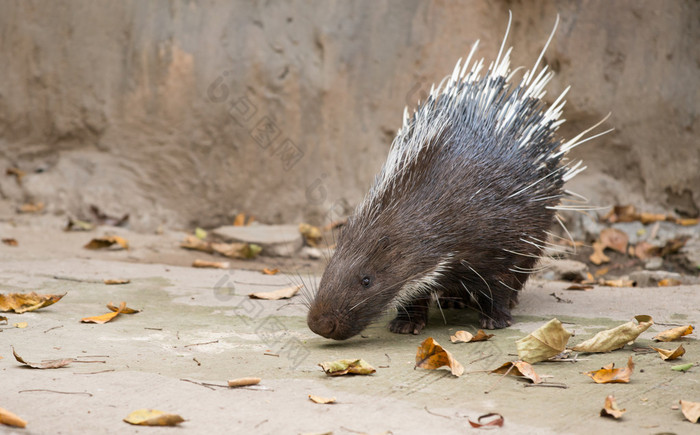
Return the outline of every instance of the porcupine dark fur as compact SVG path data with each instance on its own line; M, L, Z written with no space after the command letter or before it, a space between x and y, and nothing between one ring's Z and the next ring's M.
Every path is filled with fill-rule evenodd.
M311 302L307 322L313 331L327 338L346 339L357 334L389 308L396 307L398 312L389 329L398 333L418 333L426 325L429 301L435 296L463 302L479 310L481 327L490 329L507 327L513 322L510 311L541 254L564 191L564 183L583 169L580 162L566 162L565 153L579 142L586 132L564 143L556 137L567 89L550 107L543 102L544 88L554 74L545 67L538 71L542 54L531 71L525 71L518 83L513 83L509 66L510 49L503 53L503 44L497 58L482 76L483 60L471 63L478 40L465 63L458 62L452 75L447 77L411 115L404 111L404 122L392 144L387 160L369 192L339 234L336 250L323 274L318 290Z

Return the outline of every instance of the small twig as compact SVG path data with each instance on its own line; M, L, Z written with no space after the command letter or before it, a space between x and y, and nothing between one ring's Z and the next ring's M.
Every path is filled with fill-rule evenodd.
M58 325L60 326L56 326L48 329L42 332L45 333L46 333L52 330L57 329L64 327L64 325Z
M73 277L57 275L53 275L53 279L60 280L64 280L76 282L87 283L103 283L103 281L101 280L87 279L82 279Z
M269 287L280 285L287 285L291 286L292 284L288 282L289 283L261 283L247 282L234 280L233 282L239 284L249 285L266 286L271 286Z
M77 356L74 358L108 358L111 356L109 355L85 355L81 356Z
M113 372L116 370L114 369L106 369L108 370L104 370L93 372L75 372L72 374L77 375L88 375L104 373L109 372Z
M490 357L493 356L492 354L488 354L473 360L468 363L468 364L472 364L479 361Z
M256 429L263 424L269 421L267 420L269 419L266 419L262 421L253 427Z
M429 410L427 406L424 406L425 411L430 414L433 415L440 417L447 418L447 419L451 419L451 417L444 415L436 413L433 412Z
M164 329L162 328L156 328L148 327L144 327L144 329L149 330L154 330L161 331Z
M192 347L197 346L211 344L220 342L218 341L220 340L216 340L212 341L199 343L196 343L183 346L184 347Z
M197 363L198 366L201 366L201 362L198 361L197 358L193 357L193 361Z
M85 395L87 395L91 397L94 396L90 393L86 392L68 392L60 391L45 389L31 389L27 390L22 390L17 393L32 392L47 392L63 394Z
M211 390L215 390L212 386L206 385L203 383L182 378L179 380L192 383L198 385L202 386Z
M515 367L515 365L511 365L505 373L494 382L488 390L484 391L485 394L488 394L496 385L499 382L509 374L511 370Z
M71 362L78 363L106 363L106 361L94 360L75 360L75 359Z
M264 355L269 356L279 357L281 355L272 353L268 352L265 352Z
M561 383L542 383L538 384L524 384L524 387L549 387L558 388L569 389L568 385Z

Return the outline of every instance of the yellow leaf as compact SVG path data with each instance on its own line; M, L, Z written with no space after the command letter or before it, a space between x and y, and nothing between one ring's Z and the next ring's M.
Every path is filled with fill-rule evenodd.
M268 275L275 275L280 272L278 268L271 269L273 268L263 268L262 271L263 274Z
M472 334L466 331L457 331L450 338L453 343L464 342L470 342L485 341L489 339L495 335L493 334L487 334L481 329L479 329L476 335L472 335Z
M614 363L604 367L597 371L583 372L591 378L597 383L628 383L634 368L634 364L631 355L628 360L628 365L623 368L614 368Z
M518 351L518 359L532 364L546 360L564 351L567 343L572 334L564 328L559 320L555 318L527 336L516 341L516 347Z
M300 223L299 226L299 232L304 238L306 242L309 246L316 247L320 243L322 239L322 235L321 231L318 227L304 223Z
M19 314L30 311L32 311L49 306L59 301L67 293L61 294L48 294L40 295L34 292L29 293L20 293L0 294L0 311L13 311Z
M688 325L686 326L682 326L666 330L659 333L651 339L653 340L667 342L675 340L683 336L691 334L693 331L693 325Z
M361 359L351 360L353 359L343 359L330 362L323 362L319 364L326 374L330 376L339 376L348 374L369 375L377 371L369 364L365 361Z
M658 284L659 287L675 286L679 286L683 283L679 280L674 278L667 278L659 281Z
M246 378L241 378L233 379L228 381L228 386L231 387L237 387L250 386L255 385L260 383L261 379L262 378L254 377L244 377Z
M226 269L230 268L230 262L217 262L198 259L195 259L191 267L200 268L211 268Z
M134 314L140 312L140 310L133 309L128 307L124 307L123 310L121 307L117 307L111 302L109 302L106 306L108 307L107 308L114 312L118 311L122 314Z
M431 336L421 343L417 350L415 367L434 370L447 365L450 369L452 374L457 377L463 374L464 370L463 366L452 356L450 352L441 347Z
M611 259L604 254L605 245L602 243L597 241L592 244L594 252L589 256L589 260L596 265L599 265L603 263L608 263Z
M27 424L27 422L15 414L5 409L0 408L0 423L5 425L14 427L25 428Z
M700 402L692 402L688 401L680 400L681 410L686 419L693 423L697 423L700 418Z
M659 348L651 347L653 349L657 351L660 355L663 360L674 360L682 356L686 352L682 345L679 345L676 349L672 350L667 350Z
M634 317L638 324L631 321L612 329L601 331L593 337L573 347L575 351L592 353L599 352L607 352L621 348L627 343L633 341L643 332L653 324L653 320L651 316L643 315L639 315Z
M26 322L19 322L12 325L16 328L26 328L28 325L28 323Z
M129 414L124 420L126 422L134 425L155 426L174 426L185 421L182 417L176 414L171 414L161 411L153 409L139 409Z
M336 402L336 398L328 398L312 395L308 395L309 399L315 403L320 404L331 404Z
M267 292L257 292L249 294L249 298L256 299L273 300L286 299L290 298L297 294L299 290L304 286L300 285L296 285L291 287L280 289L275 291Z
M109 285L119 285L131 283L129 279L104 279L104 284Z
M619 408L613 395L608 395L605 400L604 407L600 412L600 415L606 417L611 417L615 419L619 419L626 411L626 409L619 409Z
M90 317L88 317L81 319L81 322L86 323L91 323L102 324L106 323L110 321L119 315L126 307L126 302L122 302L117 310L117 311L112 312L101 315Z
M85 245L84 248L93 250L102 249L110 247L115 244L119 245L122 249L129 249L129 245L127 240L119 236L107 236L99 238L95 238Z

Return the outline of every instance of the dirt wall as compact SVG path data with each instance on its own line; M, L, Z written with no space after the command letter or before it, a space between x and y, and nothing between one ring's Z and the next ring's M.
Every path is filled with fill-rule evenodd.
M603 127L615 127L615 132L582 146L575 153L587 161L587 174L574 181L573 186L599 203L630 202L697 215L700 199L700 142L697 138L700 85L700 3L695 1L580 1L576 2L484 1L255 1L43 1L1 2L0 13L0 170L15 166L27 172L20 186L13 177L0 176L0 196L9 207L28 201L45 201L48 212L84 215L91 203L114 215L130 211L132 227L149 231L161 224L178 226L228 223L237 212L246 211L267 222L319 221L349 212L363 196L384 159L405 105L411 106L447 73L477 38L481 40L480 56L495 57L511 10L514 18L509 44L514 46L514 65L533 64L559 14L562 22L544 60L559 73L550 85L549 97L572 85L564 115L570 122L561 132L567 136L613 113Z

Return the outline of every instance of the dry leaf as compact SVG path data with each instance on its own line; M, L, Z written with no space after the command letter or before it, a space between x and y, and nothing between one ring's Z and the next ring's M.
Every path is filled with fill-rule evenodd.
M111 302L110 302L105 306L109 309L114 312L118 311L122 314L134 314L140 312L140 310L133 309L125 306L126 307L117 307Z
M26 328L28 325L28 323L26 322L19 322L12 325L16 328Z
M592 244L594 252L589 256L589 260L596 265L599 265L603 263L608 263L611 259L604 254L605 245L602 243L597 241Z
M259 245L246 243L211 243L211 249L215 252L228 258L241 259L251 259L256 257L262 250L262 249Z
M129 214L126 214L120 217L110 216L103 212L95 205L91 205L90 210L95 219L94 219L99 225L120 226L124 226L128 222L129 218Z
M491 373L507 375L524 377L530 380L535 384L540 384L542 381L538 374L534 370L531 364L523 361L506 362L501 366L491 371Z
M69 217L64 231L90 231L94 229L94 225L92 223L76 219Z
M594 287L593 285L585 284L574 284L564 289L567 290L576 290L585 291L593 289Z
M15 247L18 246L18 243L16 239L12 238L3 238L2 241L2 243L6 244L6 245Z
M655 246L645 241L641 241L634 248L634 256L642 260L646 260L654 256L654 252L658 251L658 247Z
M422 342L417 351L415 368L416 367L427 369L437 369L444 366L448 366L454 376L459 376L463 374L464 370L463 366L451 355L451 353L444 349L431 337L429 337Z
M645 315L639 315L634 317L638 324L631 321L612 329L602 331L598 333L593 337L573 347L574 351L594 353L597 352L607 352L621 348L627 343L633 341L643 332L653 324L653 320L651 316Z
M331 404L336 402L336 398L328 398L312 395L308 395L309 399L315 403L320 404Z
M351 360L353 359L343 359L330 362L323 362L318 364L328 376L339 376L348 374L369 375L377 371L369 364L365 361L361 359Z
M612 223L617 222L631 222L638 219L638 215L637 214L634 206L630 205L617 205L602 219L608 221Z
M214 253L210 242L203 241L195 236L191 235L187 235L184 240L180 245L181 248L200 251L210 253Z
M682 356L685 352L685 350L681 344L674 350L667 350L659 348L651 347L653 349L657 351L660 355L663 360L674 360Z
M23 428L27 426L27 422L15 414L5 409L0 408L0 424L3 424L9 426Z
M656 341L660 341L667 342L675 340L683 336L691 334L693 331L693 325L688 325L686 326L682 326L666 330L659 333L651 339Z
M599 277L604 275L608 273L609 271L609 267L603 267L595 272L595 277Z
M249 298L256 299L273 300L286 299L290 298L297 294L299 290L304 286L300 285L296 285L291 287L280 289L275 291L267 292L257 292L249 294Z
M697 225L700 223L700 219L696 218L680 218L675 220L675 223L684 226L692 226Z
M8 322L8 318L4 316L0 316L0 322L4 322L2 323L7 324Z
M27 203L23 204L19 207L18 212L23 213L38 213L44 210L44 204L43 202L39 202L37 203Z
M61 294L46 294L40 295L34 292L29 293L20 293L0 294L0 311L4 312L13 311L19 314L30 311L34 311L51 305L59 301L67 293Z
M453 343L464 342L472 342L485 341L489 339L495 335L493 334L487 334L481 329L479 329L475 336L466 331L457 331L450 338Z
M110 321L119 315L126 307L126 302L122 302L117 310L117 311L112 312L97 316L88 317L81 319L81 322L86 323L91 323L102 324L106 323Z
M468 420L470 424L473 428L477 428L488 427L486 428L495 427L502 427L504 423L504 419L501 414L495 413L489 413L478 417L477 423L472 421L473 420ZM482 420L487 420L491 418L495 419L482 423Z
M599 285L611 287L634 287L638 284L635 281L626 279L618 279L614 280L600 280Z
M131 283L129 279L104 279L104 284L109 285L119 285Z
M197 227L195 230L195 237L201 240L203 240L207 238L207 233L204 229Z
M564 351L567 343L572 334L564 328L559 320L555 318L527 336L516 341L516 347L518 351L518 358L523 361L533 364L540 361L543 361Z
M22 185L22 179L26 174L26 172L18 168L14 167L11 167L6 169L6 175L13 176L15 176L16 181L18 185Z
M623 231L615 228L606 228L601 231L599 237L600 242L606 247L610 248L624 254L627 252L627 246L629 238L627 234Z
M681 400L679 402L681 406L681 410L686 419L693 423L697 423L700 418L700 402L693 402Z
M657 214L643 212L639 214L639 219L637 219L643 223L643 224L647 224L659 221L664 221L668 219L668 216L665 214Z
M93 239L83 247L86 249L96 250L101 249L108 248L116 244L120 246L123 249L129 249L129 245L127 240L119 236L104 236L106 237L96 238Z
M680 285L683 283L679 280L674 278L667 278L659 281L658 284L659 287L676 286Z
M182 417L176 414L171 414L161 411L153 409L139 409L129 414L124 420L126 422L134 425L155 426L174 426L185 421Z
M665 245L660 249L659 256L664 257L673 254L677 253L680 249L684 247L687 242L691 237L687 235L682 235L684 236L679 236L671 240L667 241Z
M264 268L263 270L262 268L262 273L266 275L275 275L280 272L278 268L270 269L272 268Z
M240 213L236 215L236 216L233 223L233 226L246 226L251 224L256 219L252 216L246 216L245 213Z
M61 359L45 361L41 363L33 363L25 361L24 359L17 354L13 347L12 347L14 358L19 362L23 364L32 368L39 369L51 369L60 368L66 366L75 360L71 358L65 359Z
M322 235L321 231L318 227L310 225L311 224L301 223L299 226L299 232L304 238L306 242L309 246L316 247L318 246L322 239Z
M247 377L234 379L228 381L228 387L239 387L256 385L261 382L261 378L255 377Z
M199 259L195 259L191 267L200 268L211 268L226 269L230 268L230 262L219 262L203 260Z
M583 374L587 375L593 379L597 383L628 383L634 368L634 364L631 356L629 356L627 367L614 369L614 363L604 367L597 371L585 372Z
M619 419L626 411L626 409L621 409L619 408L613 395L608 395L605 400L604 407L600 412L600 415L604 417L611 417L615 419Z

